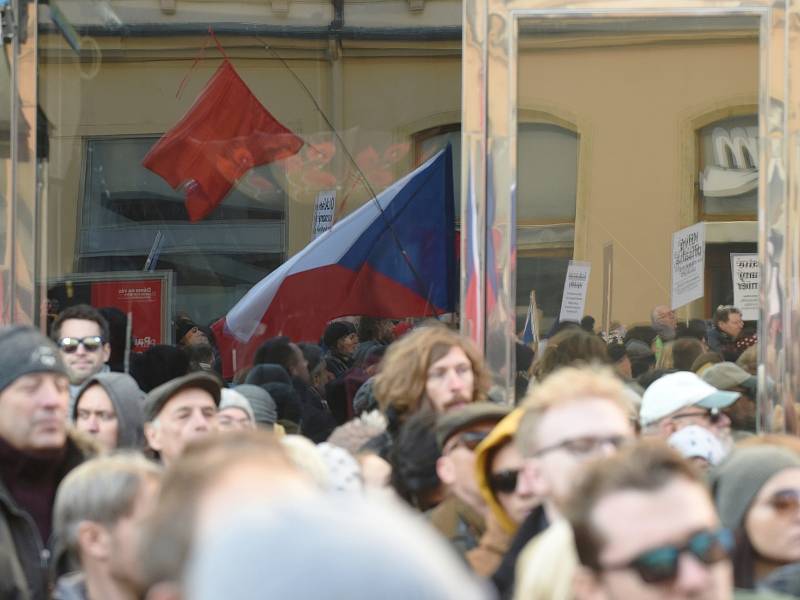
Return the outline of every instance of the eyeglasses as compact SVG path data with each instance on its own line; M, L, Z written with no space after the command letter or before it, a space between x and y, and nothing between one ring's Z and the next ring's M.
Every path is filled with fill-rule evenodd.
M477 447L488 435L489 431L467 431L456 435L455 437L450 439L455 442L451 444L446 444L442 454L446 454L460 446L464 447L472 451L474 451Z
M514 470L504 470L496 473L492 473L488 479L490 489L498 493L504 493L508 494L512 493L516 490L519 471L518 469Z
M613 565L599 566L599 570L606 571L631 569L637 572L643 581L650 584L659 584L671 582L677 577L680 557L684 552L688 552L705 565L710 565L730 558L734 547L734 537L731 531L726 529L720 529L715 531L706 530L698 532L691 536L683 546L667 545L651 549L641 554L629 562L619 565Z
M670 418L674 419L678 419L696 417L704 418L708 419L711 424L716 424L720 421L722 417L722 413L718 409L714 408L707 411L699 411L676 415L674 415Z
M565 450L575 456L587 456L595 453L605 447L611 446L615 449L618 449L629 440L624 436L585 436L577 438L566 440L550 446L540 449L535 452L534 456L540 456L558 450Z
M791 513L796 513L800 508L800 491L792 489L784 489L774 493L768 501L768 504L778 513L784 515Z
M83 345L86 351L91 352L95 352L103 345L104 341L101 336L87 336L82 338L66 337L62 338L58 341L58 345L61 350L66 353L69 354L76 352L79 345Z

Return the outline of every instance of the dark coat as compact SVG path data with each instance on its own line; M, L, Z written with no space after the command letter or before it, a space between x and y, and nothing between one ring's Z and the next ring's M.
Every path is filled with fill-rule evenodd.
M48 600L49 593L50 548L45 544L33 519L12 497L5 482L0 479L0 597L4 600ZM56 484L72 469L79 465L86 458L87 450L80 447L73 439L68 439L67 450L57 471L58 474Z
M498 568L492 577L492 581L497 588L501 599L512 598L513 592L516 564L520 553L531 539L546 529L549 525L544 508L541 504L530 513L520 526L508 550Z

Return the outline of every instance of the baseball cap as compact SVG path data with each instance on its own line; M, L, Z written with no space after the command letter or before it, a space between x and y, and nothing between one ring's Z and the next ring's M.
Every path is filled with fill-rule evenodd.
M437 444L441 450L449 439L457 433L475 424L482 422L499 422L510 412L510 408L490 402L478 402L469 404L461 408L444 414L437 419L436 430Z
M711 366L702 373L703 380L713 386L721 390L728 390L734 387L740 386L748 389L751 393L755 391L757 386L757 378L749 373L733 362L721 362Z
M704 381L696 374L686 371L680 371L663 376L650 385L644 393L640 413L640 424L644 427L652 424L677 411L690 406L698 406L709 409L720 409L729 406L741 395L737 392L721 391Z
M215 404L219 406L221 395L221 385L217 377L203 371L197 371L171 380L155 388L148 393L145 402L145 422L153 422L167 403L175 394L186 389L197 388L205 390L213 397Z

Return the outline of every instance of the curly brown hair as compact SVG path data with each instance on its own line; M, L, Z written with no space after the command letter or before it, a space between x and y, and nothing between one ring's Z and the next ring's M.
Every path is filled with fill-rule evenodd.
M454 347L461 348L470 360L474 377L473 401L482 401L486 399L491 383L491 376L478 349L469 339L442 325L427 325L416 329L390 345L381 364L380 372L376 375L373 391L383 413L391 406L400 420L417 411L422 404L425 394L428 370L432 364L442 358Z

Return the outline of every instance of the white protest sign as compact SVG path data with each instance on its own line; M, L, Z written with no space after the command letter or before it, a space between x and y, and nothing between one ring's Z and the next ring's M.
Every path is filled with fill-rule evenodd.
M741 310L743 320L757 320L759 316L760 274L760 265L757 254L731 253L731 262L734 305Z
M559 320L562 322L567 321L580 322L583 316L588 287L588 283L591 267L590 262L576 261L570 261L566 275Z
M674 233L672 239L672 279L671 306L673 310L685 305L694 300L703 297L704 293L705 228L705 224L701 222Z
M335 201L336 193L334 189L330 191L322 191L318 193L315 203L315 207L312 228L312 239L317 237L332 227L335 210Z

